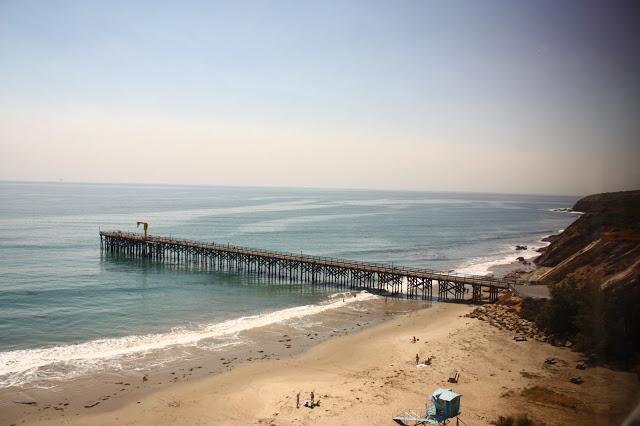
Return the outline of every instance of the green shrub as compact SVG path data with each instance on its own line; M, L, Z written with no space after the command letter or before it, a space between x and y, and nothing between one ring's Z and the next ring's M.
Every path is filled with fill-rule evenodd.
M640 283L616 284L603 289L599 282L576 278L571 276L562 281L550 286L550 299L546 300L524 299L521 314L524 318L533 321L548 334L574 342L576 349L596 356L604 360L611 361L630 367L639 360L640 348Z
M521 317L528 320L539 324L540 318L540 314L543 308L547 301L544 299L528 298L523 299L521 307L522 309L520 313Z
M583 294L579 284L573 279L567 279L550 287L550 299L543 305L537 322L539 327L554 335L563 338L573 337L578 331L578 327L576 323L576 317L582 304L582 300Z

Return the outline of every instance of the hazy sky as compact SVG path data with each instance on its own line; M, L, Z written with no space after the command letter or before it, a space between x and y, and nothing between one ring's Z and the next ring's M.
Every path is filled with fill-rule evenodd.
M257 1L16 1L0 0L0 180L46 180L230 185L301 186L569 194L640 188L640 45L638 8L621 2L519 1Z

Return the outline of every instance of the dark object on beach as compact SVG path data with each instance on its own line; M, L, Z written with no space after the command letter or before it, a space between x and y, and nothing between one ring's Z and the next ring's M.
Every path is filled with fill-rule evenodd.
M524 264L525 260L524 257L520 256L521 257L517 257L516 260L520 262L523 262Z
M30 405L37 405L37 402L35 401L12 401L17 404Z
M557 364L558 360L554 358L548 358L543 362L548 365L553 365Z
M308 408L310 408L312 409L316 407L320 406L320 401L314 401L306 400L303 405Z
M101 401L97 401L92 404L85 405L84 408L91 408L96 406L101 403L99 402Z
M583 383L583 379L579 376L573 376L575 377L571 377L569 381L572 383L577 384L581 384Z
M457 383L459 379L460 373L456 370L454 369L450 374L448 380L449 383Z
M499 416L497 420L492 421L491 424L497 426L535 426L538 424L529 418L527 414L522 414L517 416Z
M587 363L586 365L585 361L578 361L578 363L576 365L576 369L585 370L587 367Z
M560 337L554 336L553 336L550 341L551 345L558 347L562 347L565 346L566 342L566 339Z
M516 250L527 250L528 247L525 245L516 245Z
M522 335L518 335L520 336L515 336L514 339L516 341L527 341L527 337Z
M144 382L148 381L149 380L147 375L145 375L147 374L143 375L142 380Z

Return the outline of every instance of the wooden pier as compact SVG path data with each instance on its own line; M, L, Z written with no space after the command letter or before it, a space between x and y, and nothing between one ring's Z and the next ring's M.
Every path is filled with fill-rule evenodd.
M341 289L362 290L393 296L445 301L495 302L499 295L513 290L515 281L483 276L474 276L441 272L425 269L331 258L234 246L230 245L177 239L117 231L100 231L101 249L108 254L152 259L156 261L194 264L205 269L253 274L294 282L314 284L329 284ZM434 287L438 289L434 298Z

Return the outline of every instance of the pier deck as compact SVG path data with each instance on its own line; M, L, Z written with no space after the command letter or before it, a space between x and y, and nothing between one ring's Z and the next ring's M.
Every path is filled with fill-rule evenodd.
M169 238L118 231L100 231L101 249L109 254L148 258L163 262L190 262L209 269L265 275L294 282L317 284L332 284L339 288L361 289L384 294L429 300L434 299L433 288L437 287L437 300L450 301L495 302L501 293L512 291L516 282L492 277L454 274L425 269L340 259L235 246L231 245Z

